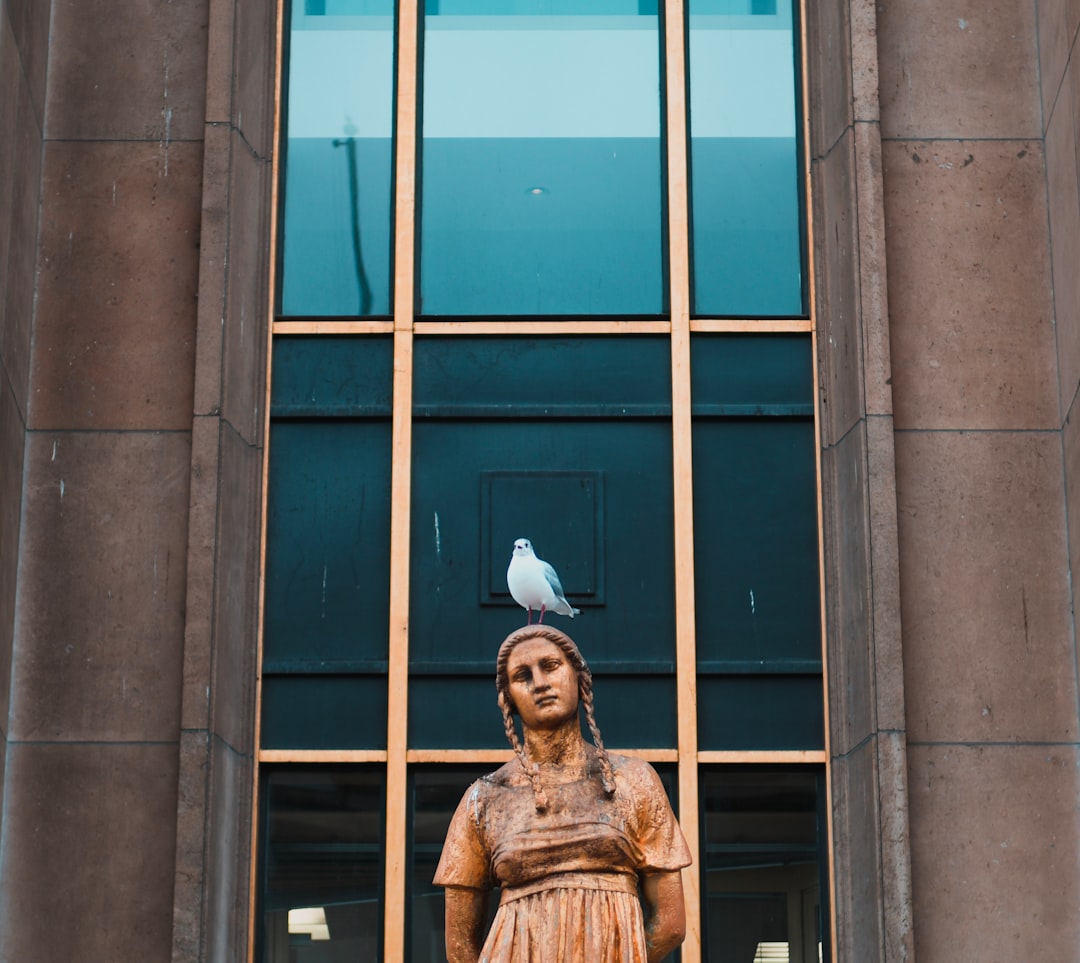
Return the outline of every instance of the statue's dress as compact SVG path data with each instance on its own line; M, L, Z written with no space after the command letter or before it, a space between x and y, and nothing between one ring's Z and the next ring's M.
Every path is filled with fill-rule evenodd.
M611 755L618 790L611 800L603 795L598 762L594 757L585 773L560 784L557 769L543 778L549 804L544 814L536 811L533 789L516 758L496 772L475 782L463 797L452 820L434 881L437 885L487 890L501 886L501 902L480 957L480 963L646 963L646 947L638 884L641 874L677 870L690 864L690 854L659 779L650 765L637 759Z

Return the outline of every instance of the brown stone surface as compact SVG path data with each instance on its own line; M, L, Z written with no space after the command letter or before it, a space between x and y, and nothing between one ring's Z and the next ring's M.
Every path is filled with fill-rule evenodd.
M209 761L209 739L205 729L181 732L179 751L178 793L176 815L176 850L175 873L176 885L173 897L173 959L179 961L198 960L201 938L204 862Z
M219 472L219 441L220 423L217 417L196 417L193 422L192 443L190 509L187 540L187 582L185 600L182 712L182 729L206 729L209 725L209 692L211 676L212 633L214 617L214 584Z
M890 961L914 959L914 918L912 904L912 879L910 847L907 741L904 732L882 730L877 737L877 770L879 801L878 829L881 848L881 861L883 877L882 910L885 939L885 958Z
M9 190L6 259L0 267L0 353L18 403L25 413L29 377L31 334L31 322L34 310L34 268L37 252L41 146L40 128L25 84L20 83L8 103L15 108L12 164L7 185L0 182L0 190Z
M0 467L0 535L0 738L6 736L9 726L8 715L9 705L15 604L17 585L22 483L25 436L25 427L16 405L4 368L0 364Z
M14 181L16 169L17 114L22 83L22 74L18 51L5 10L0 7L0 328L3 322L9 244L10 240Z
M251 757L236 754L218 740L211 738L210 784L207 823L207 852L205 868L206 890L213 896L206 901L203 923L203 960L245 960L247 955L248 915L249 910L252 795L254 780Z
M44 433L32 434L27 461L17 637L27 643L16 647L10 736L22 740L175 740L179 721L190 443L186 433Z
M905 682L908 733L917 741L1075 741L1077 737L1075 663L1071 630L1060 439L1053 433L947 433L898 433L896 447Z
M837 2L821 2L808 5L807 42L809 50L810 150L811 157L818 158L828 154L852 121L852 79L850 69L845 69L850 63L848 4Z
M1047 237L1045 180L1041 145L1036 142L889 143L884 146L893 404L898 428L1050 428L1059 424Z
M208 127L204 144L202 205L198 277L198 304L195 365L194 410L198 416L220 411L222 402L222 370L223 330L226 308L226 282L229 247L229 192L232 142L235 133L226 126L214 125Z
M864 413L862 349L859 322L859 293L853 265L857 263L858 225L854 177L854 138L850 129L825 159L815 162L814 198L817 229L821 242L821 254L816 262L819 336L829 347L820 353L822 371L819 376L823 443L832 444L845 435Z
M0 892L0 960L53 961L168 960L171 937L177 765L176 744L123 745L8 745L7 787L3 828L4 886Z
M851 83L854 120L876 127L880 115L879 94L879 61L877 43L877 5L875 0L850 0ZM837 3L833 0L833 4L843 10L849 4ZM828 68L835 69L831 61L823 61Z
M882 145L877 124L858 124L855 128L855 170L858 222L858 258L849 270L857 269L860 299L860 328L863 346L864 391L866 412L879 415L891 415L893 410L891 383L891 357L887 292L886 245L884 210L884 187L882 179Z
M51 4L38 2L38 0L7 0L5 6L19 53L23 76L30 93L30 97L39 130L45 113L46 76L49 58L50 12Z
M269 200L270 168L267 162L253 156L238 134L233 134L233 142L229 218L232 225L245 225L243 234L231 244L228 265L228 303L225 317L222 414L248 443L258 443L262 436L265 413L264 401L267 337L270 321L268 246L264 241L269 235Z
M836 877L836 901L837 939L841 952L837 958L865 963L883 963L887 959L881 909L884 892L888 887L883 885L878 823L879 814L875 741L869 739L850 754L833 759L832 772L834 851L835 864L843 869Z
M35 428L190 428L202 162L201 144L174 144L166 151L158 145L61 143L47 145L38 308L35 336L31 422Z
M879 40L880 89L882 136L886 138L1035 138L1041 135L1039 100L1035 4L990 0L974 5L963 0L926 3L921 0L882 0L877 4Z
M205 117L207 124L230 126L233 100L236 8L235 0L215 0L208 4L208 32Z
M1076 106L1078 102L1077 85L1080 81L1080 67L1073 61L1066 72L1066 82L1058 97L1058 107L1048 127L1046 139L1048 191L1053 201L1049 206L1054 305L1057 337L1061 413L1063 419L1080 387L1080 239L1080 193L1078 181Z
M221 435L217 545L217 570L214 611L214 643L211 690L211 729L237 752L250 752L253 746L254 684L256 665L257 584L251 573L257 571L259 557L259 508L262 455L261 450L250 447L226 425Z
M47 135L50 139L156 141L166 150L171 142L201 139L204 117L208 2L164 3L140 0L119 5L101 0L58 0L53 6L48 94Z
M1080 26L1080 4L1073 0L1039 0L1036 6L1041 94L1043 117L1047 128L1056 112L1059 93Z
M1070 562L1075 567L1080 559L1080 400L1074 400L1073 409L1066 421L1062 431L1065 470L1064 474L1066 507L1068 521L1067 540ZM1073 611L1076 611L1077 577L1074 575L1070 582L1073 604ZM1073 645L1077 644L1073 627Z
M273 151L274 120L274 72L272 66L276 42L276 9L274 5L258 0L235 0L236 18L235 22L237 61L234 65L235 86L232 121L259 158L268 159Z
M823 491L830 502L825 512L825 559L830 673L832 748L833 754L844 754L864 740L875 729L874 708L875 683L871 653L873 642L869 515L866 497L866 451L865 422L861 422L835 446L822 452Z
M1080 760L1076 746L910 746L908 752L910 775L912 862L914 872L915 958L921 963L952 961L1072 960L1080 940L1080 892L1077 802Z
M869 524L873 633L873 673L876 689L875 710L877 729L903 732L906 727L903 678L901 600L899 563L894 431L892 418L870 415L867 419L867 465L870 520Z

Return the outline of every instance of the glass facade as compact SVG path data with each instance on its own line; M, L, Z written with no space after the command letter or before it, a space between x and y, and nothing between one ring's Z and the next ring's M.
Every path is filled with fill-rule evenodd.
M451 813L469 782L509 758L492 679L497 644L526 619L505 585L512 542L526 536L557 567L578 619L548 616L577 640L593 671L597 718L609 748L643 756L661 771L696 860L684 875L691 928L680 960L753 960L762 947L800 961L829 960L826 693L822 653L813 333L808 283L798 9L772 0L582 0L436 0L393 8L376 0L296 0L288 16L283 70L277 308L272 334L263 647L260 686L260 960L442 960L443 893L430 882Z

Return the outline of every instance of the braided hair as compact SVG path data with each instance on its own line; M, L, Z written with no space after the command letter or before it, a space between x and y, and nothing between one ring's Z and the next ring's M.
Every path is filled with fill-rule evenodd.
M577 675L579 700L584 709L587 724L599 758L604 796L612 798L616 790L614 771L595 719L591 671L573 640L564 633L552 627L538 624L523 627L510 634L501 645L497 656L496 679L499 706L503 716L506 736L533 788L537 812L543 812L548 806L547 794L542 782L538 765L529 761L513 720L517 711L509 692L508 662L511 653L518 644L536 638L551 642L564 653Z

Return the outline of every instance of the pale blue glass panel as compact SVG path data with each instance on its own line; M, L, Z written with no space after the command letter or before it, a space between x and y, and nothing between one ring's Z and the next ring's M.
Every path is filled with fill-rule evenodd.
M279 312L285 316L365 316L390 314L391 280L391 203L394 39L394 0L295 0L291 17L287 87L282 276Z
M656 315L665 310L660 117L659 20L655 0L518 0L514 2L428 0L424 28L423 105L420 253L420 313L431 316Z
M696 316L801 317L806 311L797 101L796 37L790 0L689 0L689 46L693 309Z

